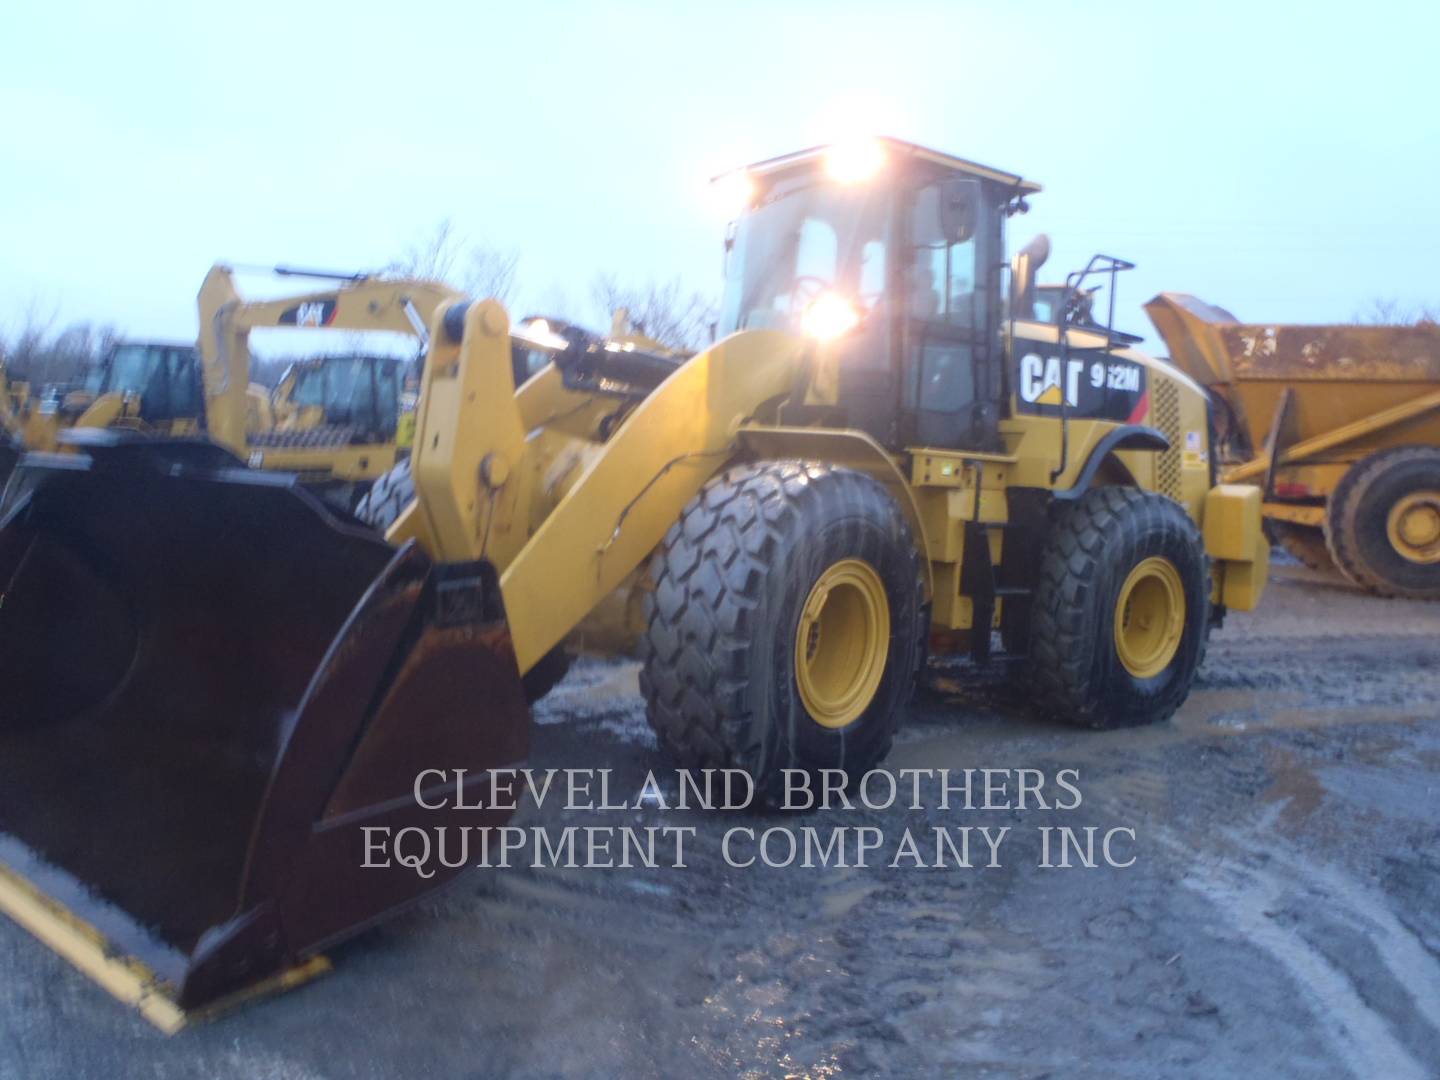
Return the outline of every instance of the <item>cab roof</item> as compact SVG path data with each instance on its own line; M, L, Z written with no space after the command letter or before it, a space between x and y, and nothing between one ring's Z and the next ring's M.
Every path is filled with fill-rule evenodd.
M879 143L890 153L906 157L917 158L955 172L1012 186L1020 193L1031 194L1042 190L1040 183L1024 179L1018 175L993 168L892 137L877 137L874 141ZM742 171L755 175L764 176L819 161L833 144L825 144L758 162L748 166Z

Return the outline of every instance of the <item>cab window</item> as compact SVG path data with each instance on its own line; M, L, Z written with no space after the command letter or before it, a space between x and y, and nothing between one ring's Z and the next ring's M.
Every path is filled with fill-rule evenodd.
M940 211L941 189L937 184L919 190L915 203L913 221L913 258L910 279L911 317L972 328L978 321L976 284L976 240L974 230L961 240L947 237Z

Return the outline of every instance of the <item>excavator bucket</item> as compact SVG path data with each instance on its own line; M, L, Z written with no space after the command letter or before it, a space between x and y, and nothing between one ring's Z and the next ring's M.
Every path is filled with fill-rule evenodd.
M0 907L168 1030L236 994L295 980L324 962L320 950L427 895L460 869L387 867L373 846L404 827L496 827L509 816L503 809L429 810L415 801L417 778L425 769L467 770L470 779L524 763L529 720L494 569L487 562L439 566L412 544L396 550L352 522L335 517L287 476L245 470L226 452L206 443L134 442L101 432L84 454L22 458L0 520ZM463 804L485 801L468 789Z

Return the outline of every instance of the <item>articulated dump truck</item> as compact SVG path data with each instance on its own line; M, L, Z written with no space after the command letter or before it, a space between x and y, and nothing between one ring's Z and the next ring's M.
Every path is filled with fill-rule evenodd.
M1173 361L1212 393L1225 481L1260 483L1268 528L1284 547L1313 568L1339 568L1351 581L1381 595L1440 600L1440 327L1433 323L1402 326L1341 325L1321 326L1240 323L1228 312L1187 295L1165 293L1148 302L1147 311L1168 346Z
M719 342L691 358L657 355L631 342L575 338L518 388L508 317L496 301L446 300L429 318L412 456L377 484L354 517L333 512L290 477L244 469L223 446L114 437L66 460L22 460L0 516L0 906L167 1027L246 992L290 984L316 969L326 947L429 894L460 871L365 868L364 827L498 826L507 811L488 797L484 770L520 767L528 756L527 678L614 597L637 597L646 715L674 766L744 768L770 794L788 769L865 771L884 759L929 648L989 660L997 637L1043 712L1097 728L1165 720L1186 697L1212 626L1259 601L1267 567L1258 488L1214 482L1206 394L1179 370L1138 353L1104 327L1035 319L1035 246L1017 256L1010 300L1001 291L1005 223L1039 187L1016 175L887 139L862 148L820 147L744 169ZM467 770L463 799L415 798L417 778L430 769Z

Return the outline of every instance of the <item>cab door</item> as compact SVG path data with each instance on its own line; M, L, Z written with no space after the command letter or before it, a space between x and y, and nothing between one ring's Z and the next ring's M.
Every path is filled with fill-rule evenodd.
M909 248L900 283L903 314L901 340L903 387L902 437L907 445L924 445L956 449L988 450L998 446L998 381L995 376L998 341L994 275L986 271L998 249L998 215L987 209L980 180L950 177L915 189L909 212Z

